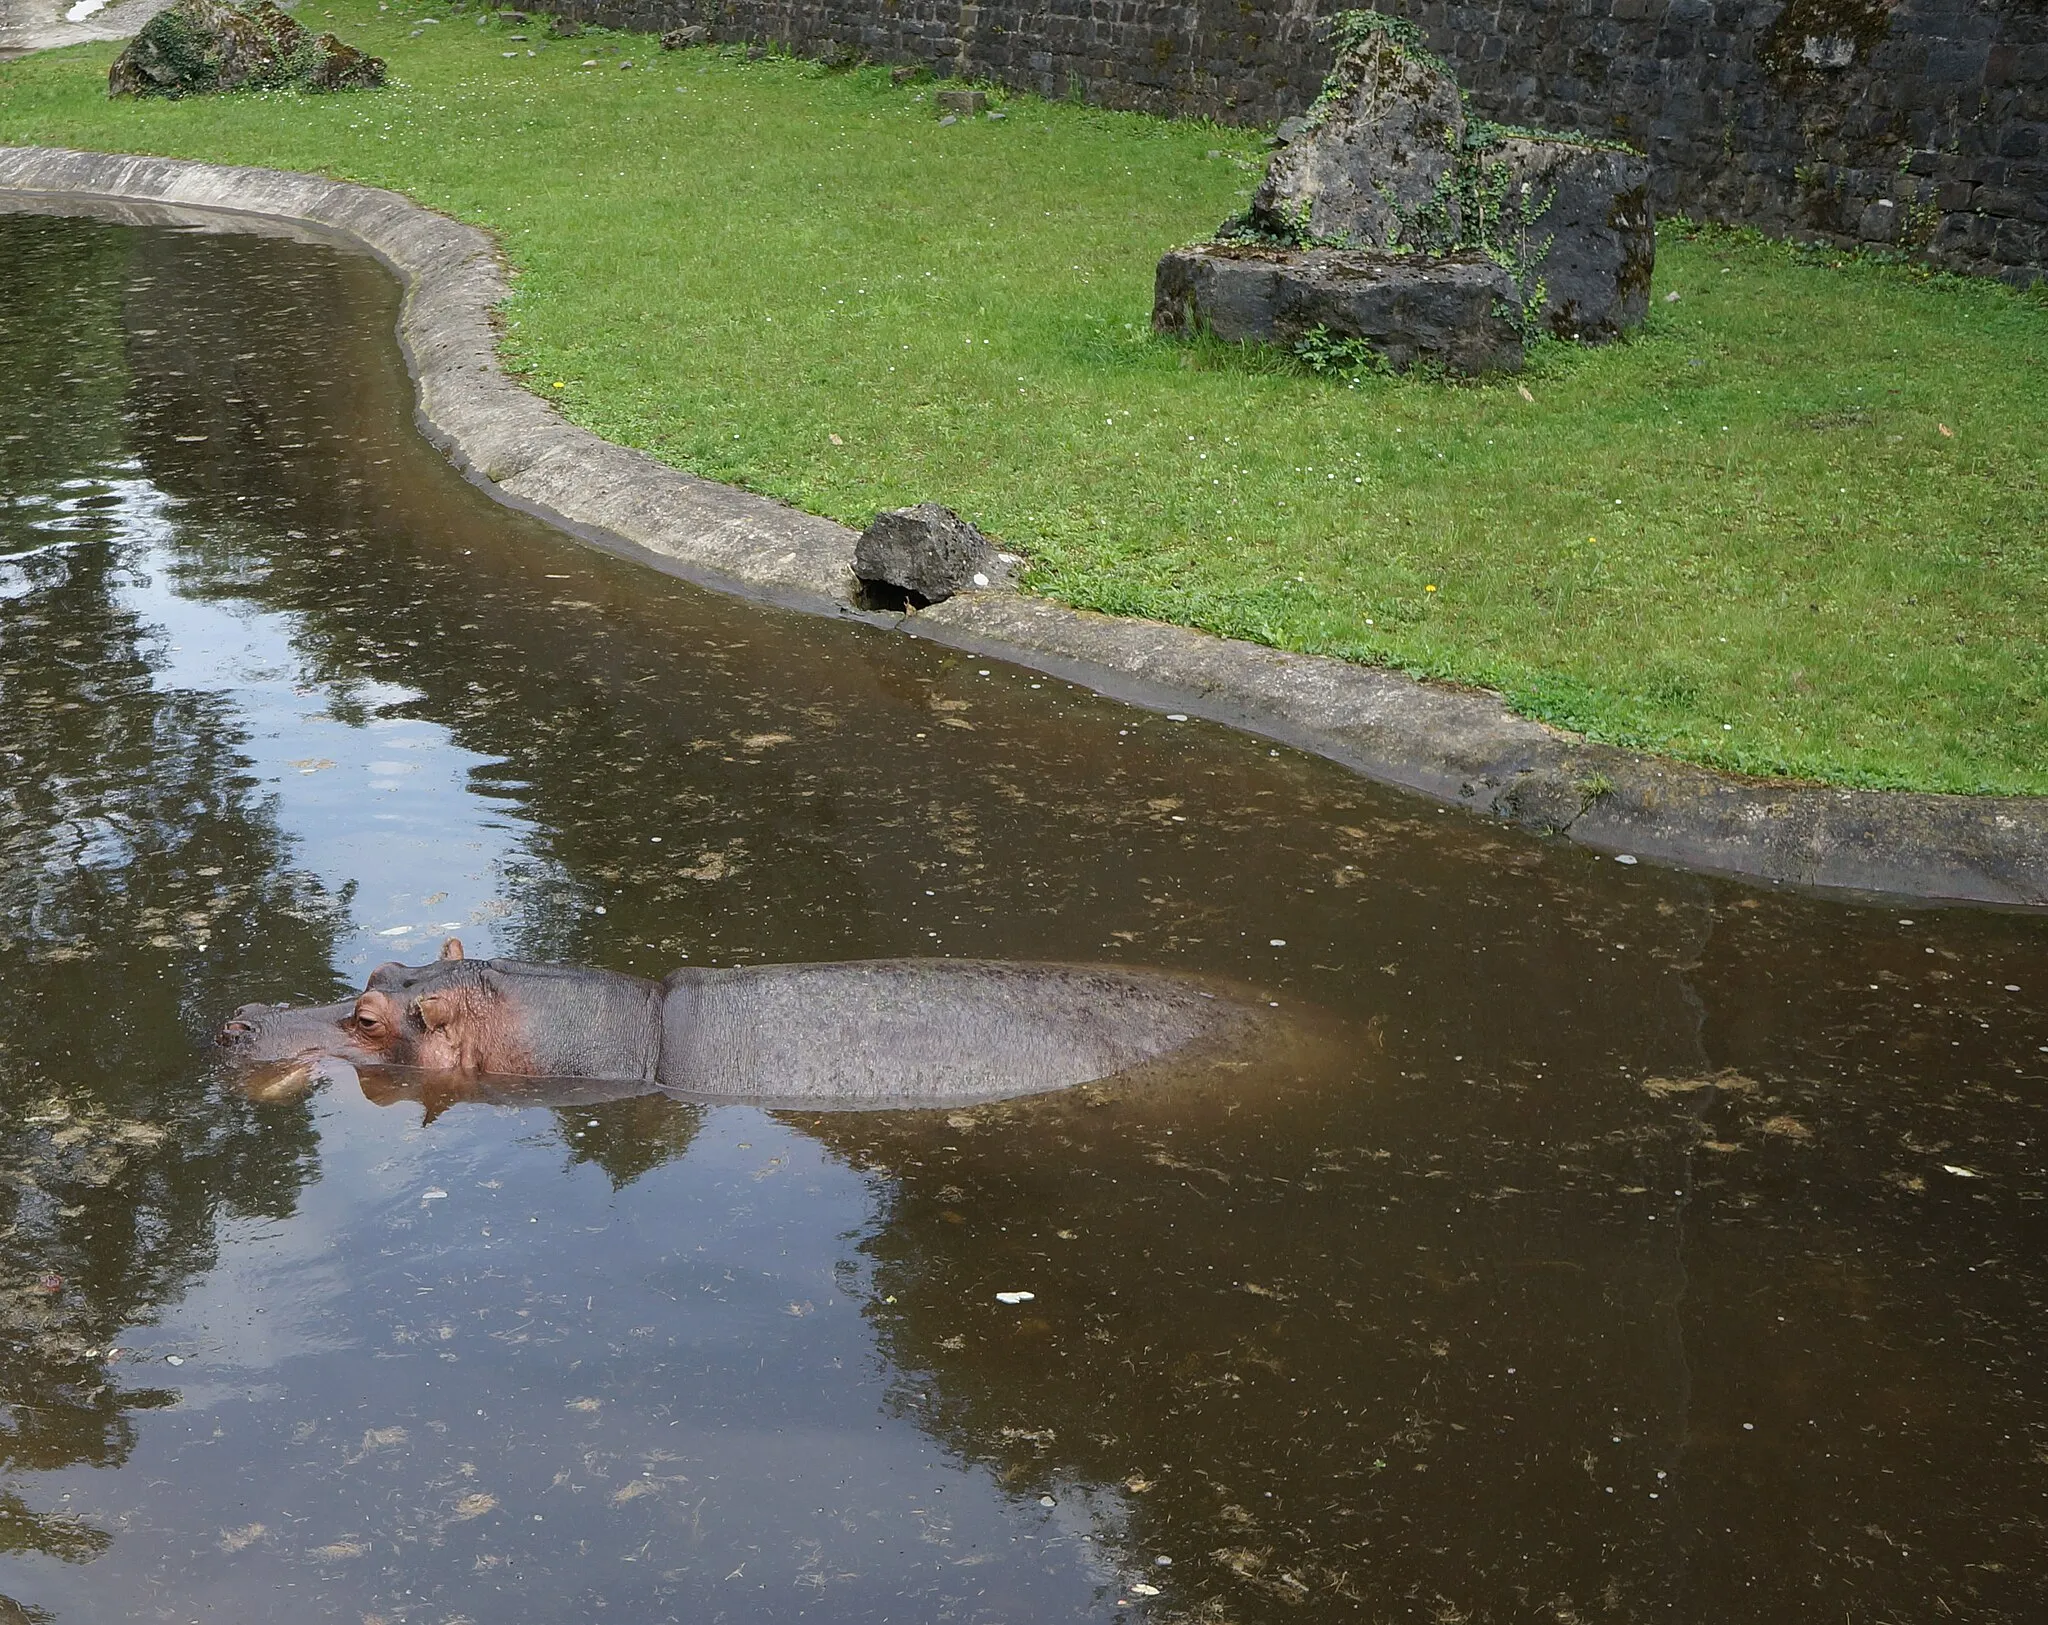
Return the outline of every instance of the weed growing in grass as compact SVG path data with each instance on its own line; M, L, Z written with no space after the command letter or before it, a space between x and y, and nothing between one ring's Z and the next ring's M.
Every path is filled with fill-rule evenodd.
M1324 376L1345 375L1362 372L1391 376L1393 370L1384 355L1363 338L1333 335L1326 325L1318 324L1295 341L1291 351L1310 371Z
M1011 97L1006 120L937 127L929 101L873 66L824 75L805 63L592 32L574 42L506 41L507 24L422 26L441 7L320 0L318 22L390 61L391 87L374 97L259 96L109 104L106 46L0 63L0 141L144 151L319 171L397 189L495 231L520 274L503 313L506 357L585 427L685 467L860 524L879 507L945 501L1033 560L1028 585L1065 600L1499 689L1522 712L1605 739L1752 772L1951 790L2048 790L2048 299L1849 254L1674 224L1660 236L1658 297L1643 335L1605 350L1538 344L1519 378L1448 388L1352 370L1337 388L1293 353L1155 340L1144 323L1158 253L1242 207L1263 148L1259 134Z

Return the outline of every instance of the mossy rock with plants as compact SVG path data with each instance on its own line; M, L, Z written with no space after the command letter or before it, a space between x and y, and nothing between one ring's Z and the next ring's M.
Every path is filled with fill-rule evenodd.
M217 0L180 0L147 21L109 69L109 95L174 97L244 90L295 88L310 91L374 88L385 83L385 63L326 33L313 35L271 0L244 7Z
M1331 249L1438 258L1484 255L1514 281L1512 308L1526 340L1546 335L1577 341L1606 343L1645 320L1656 244L1648 159L1615 142L1501 126L1466 117L1456 78L1412 22L1358 10L1332 19L1336 61L1297 133L1275 154L1246 214L1220 228L1218 240L1301 250Z
M1307 112L1305 133L1276 153L1251 203L1250 224L1269 240L1369 249L1398 248L1406 220L1456 193L1452 189L1463 146L1466 123L1459 86L1446 66L1418 48L1419 32L1377 14L1360 12L1337 18L1339 54L1320 96ZM1381 26L1358 26L1361 18L1375 19Z

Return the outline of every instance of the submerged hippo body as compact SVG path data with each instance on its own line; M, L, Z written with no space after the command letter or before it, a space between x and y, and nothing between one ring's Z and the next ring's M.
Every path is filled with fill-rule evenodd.
M1047 1092L1111 1077L1214 1042L1251 1018L1248 1004L1185 978L1106 967L957 960L885 960L678 971L659 981L601 971L467 958L453 941L433 965L380 967L357 998L319 1008L243 1007L221 1032L218 1043L238 1063L308 1076L318 1060L476 1075L616 1079L689 1095L820 1106L944 1105Z

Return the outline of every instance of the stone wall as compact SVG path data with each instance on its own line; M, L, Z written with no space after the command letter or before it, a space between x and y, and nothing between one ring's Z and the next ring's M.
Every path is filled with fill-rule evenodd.
M2048 273L2048 0L1379 0L1377 9L1413 18L1454 66L1476 112L1501 121L1620 137L1652 156L1659 211L1754 224L1772 232L1913 248L1946 266L2028 282ZM1324 21L1337 0L738 0L564 0L552 9L593 22L652 30L702 22L717 40L772 43L804 55L851 54L1108 106L1258 125L1300 111L1315 94L1330 58Z

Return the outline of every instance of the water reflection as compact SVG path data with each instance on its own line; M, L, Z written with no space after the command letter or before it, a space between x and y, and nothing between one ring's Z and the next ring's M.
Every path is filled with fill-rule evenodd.
M2045 954L2039 917L1851 907L1596 862L1388 794L1258 742L1126 711L1027 672L711 598L574 547L489 505L418 443L387 333L396 297L374 264L318 245L0 216L0 256L42 290L0 316L0 441L0 724L6 1013L0 1017L10 1436L0 1588L79 1620L150 1608L403 1621L615 1613L636 1619L1499 1618L2035 1617L2048 1438L2040 1381ZM324 997L386 957L421 959L452 926L473 948L657 974L675 965L913 953L1124 959L1237 977L1331 1016L1343 1047L1174 1095L1103 1092L946 1114L812 1117L590 1096L471 1102L390 1078L260 1106L217 1086L195 1039L243 999Z
M157 634L126 601L131 560L118 541L142 496L124 445L120 310L131 267L126 239L32 224L10 244L11 292L42 314L0 329L0 374L34 385L0 393L0 462L9 501L0 511L0 1028L0 1220L8 1244L0 1260L0 1401L8 1409L0 1455L12 1480L76 1463L117 1467L134 1448L133 1412L173 1402L158 1384L130 1382L112 1346L130 1328L156 1320L217 1257L220 1226L235 1219L288 1217L314 1161L315 1139L306 1113L262 1114L210 1087L191 1062L196 1019L241 984L329 986L335 901L289 861L289 843L245 763L233 705L222 696L159 686L150 647ZM86 1560L106 1549L108 1534L11 1489L0 1500L0 1548Z

